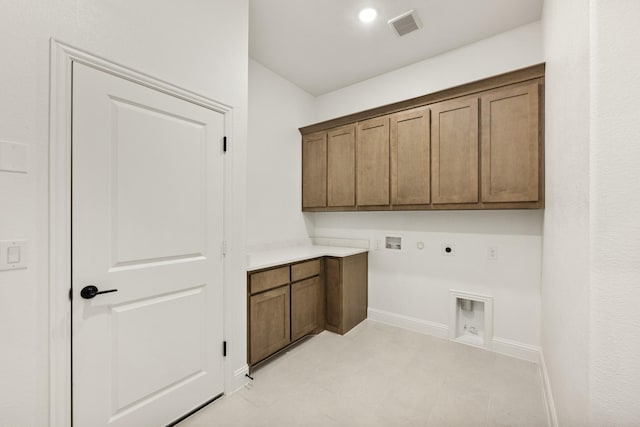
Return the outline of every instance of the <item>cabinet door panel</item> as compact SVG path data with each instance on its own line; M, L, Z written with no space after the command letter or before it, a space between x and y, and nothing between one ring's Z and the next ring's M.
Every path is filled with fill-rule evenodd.
M346 207L355 206L355 125L348 125L328 132L327 139L327 204L331 207Z
M282 348L291 342L290 337L290 290L288 285L275 289L250 297L251 353L251 359L250 363L253 364L259 361Z
M358 123L357 132L357 205L364 206L389 205L390 201L389 190L389 117L382 117L368 120Z
M302 201L303 208L312 207L326 207L327 201L327 135L325 131L304 136L302 142Z
M344 334L361 322L367 318L368 300L368 253L363 253L348 257L342 258L342 296L343 302L342 329L340 333Z
M429 204L430 198L430 110L426 108L417 108L408 111L395 114L391 117L390 129L391 137L391 203L394 205Z
M315 277L299 282L291 284L291 337L292 341L297 339L318 329L321 323L321 282L319 277Z
M338 258L325 258L325 285L326 297L325 326L327 330L334 332L339 332L342 326L341 316L342 312L341 273L341 264Z
M539 197L538 191L539 187L538 96L538 83L495 89L482 97L482 202L514 202L537 201Z
M467 98L467 99L447 101L433 105L431 109L433 117L432 130L432 199L434 204L455 203L478 203L478 98Z

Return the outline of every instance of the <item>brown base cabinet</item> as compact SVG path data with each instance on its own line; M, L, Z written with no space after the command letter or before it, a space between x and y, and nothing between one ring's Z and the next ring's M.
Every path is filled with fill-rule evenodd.
M367 318L368 296L367 268L368 262L367 253L341 258L326 257L325 263L327 304L325 329L342 335Z
M248 273L247 289L248 325L247 348L247 357L250 370L265 359L307 335L320 333L324 329L343 334L365 319L367 314L367 252L342 258L324 257Z

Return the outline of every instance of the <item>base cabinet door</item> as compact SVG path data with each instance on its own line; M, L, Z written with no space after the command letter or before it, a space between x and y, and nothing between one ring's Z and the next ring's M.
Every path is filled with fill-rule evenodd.
M327 258L325 261L325 283L326 299L325 322L325 328L330 331L338 333L341 328L342 299L341 286L342 283L341 278L341 263L339 258Z
M290 287L287 285L259 294L250 297L250 364L254 364L282 348L291 342L290 329Z
M291 284L291 340L294 341L306 335L322 329L322 316L324 305L322 302L322 289L320 277L318 276Z

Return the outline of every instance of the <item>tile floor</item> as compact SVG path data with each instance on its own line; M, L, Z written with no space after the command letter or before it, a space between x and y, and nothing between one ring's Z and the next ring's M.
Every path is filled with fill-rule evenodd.
M316 426L321 427L396 426L547 426L541 384L537 365L450 341L423 335L372 321L365 321L343 337L325 331L269 362L254 372L254 380L235 393L221 398L179 424L180 427Z

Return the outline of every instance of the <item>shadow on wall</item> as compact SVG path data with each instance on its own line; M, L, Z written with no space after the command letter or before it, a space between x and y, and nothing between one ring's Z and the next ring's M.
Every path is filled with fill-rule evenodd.
M315 236L315 232L314 213L304 212L303 213L303 217L306 231L308 236Z
M449 233L519 235L542 236L544 210L507 210L485 211L406 211L384 212L323 212L305 213L305 223L310 234L316 228L369 230L382 229L390 230Z

